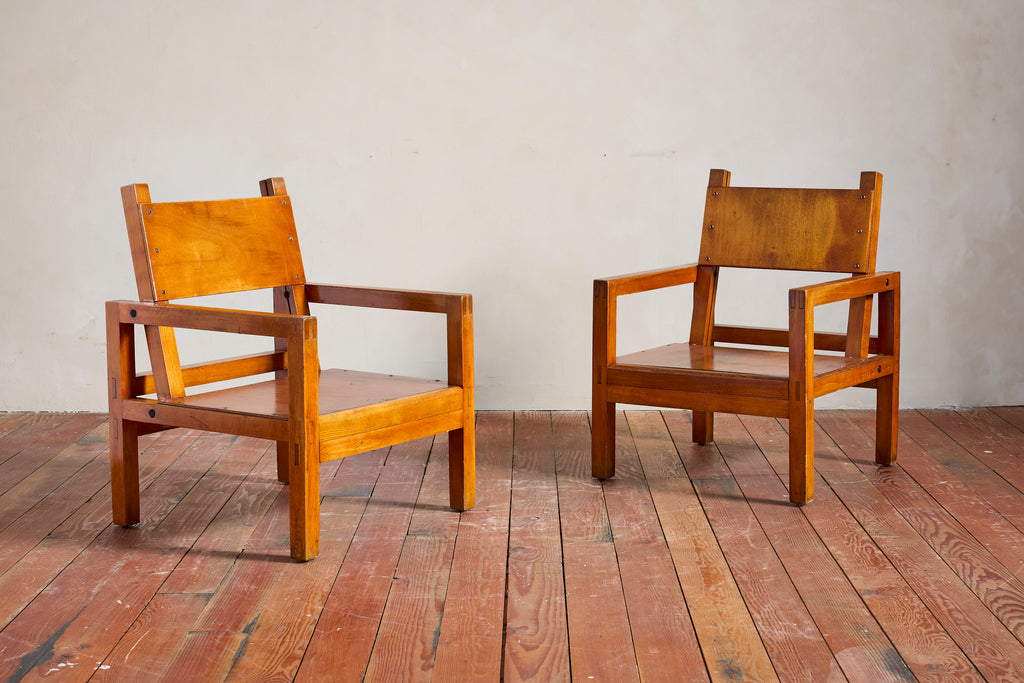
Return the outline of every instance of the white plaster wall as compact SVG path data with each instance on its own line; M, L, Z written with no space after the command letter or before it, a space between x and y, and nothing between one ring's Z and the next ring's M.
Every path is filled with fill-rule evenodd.
M309 277L318 280L472 292L475 300L478 408L588 408L592 278L693 261L709 167L729 168L737 185L855 186L861 169L885 173L878 268L903 270L903 406L1024 404L1024 284L1018 267L1024 254L1024 60L1020 56L1024 6L1019 0L810 2L523 0L220 2L4 2L0 22L0 410L105 410L103 300L135 295L118 187L148 181L155 201L255 195L264 176L285 176L295 207ZM358 313L321 320L321 348L327 363L438 376L443 372L443 325L431 316ZM624 307L623 351L684 337L689 303L685 293L642 295ZM752 296L746 274L723 284L719 319L785 325L786 296L758 283ZM183 339L185 360L205 349L230 355L247 346L235 340L204 342ZM852 390L820 405L871 405L871 392ZM390 325L388 334L364 332L379 323Z

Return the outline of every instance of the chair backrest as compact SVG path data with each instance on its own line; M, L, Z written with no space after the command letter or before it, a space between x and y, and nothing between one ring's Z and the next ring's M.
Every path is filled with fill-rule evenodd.
M162 301L208 295L305 284L305 278L290 200L287 194L238 199L212 201L151 203L147 185L130 185L121 189L140 300Z
M309 314L304 292L305 278L291 204L282 178L261 180L261 197L211 201L152 203L147 184L135 184L122 187L121 192L139 297L141 301L164 302L178 299L263 289L274 289L274 312ZM169 328L146 327L146 336L153 369L152 384L161 400L185 396L185 387L204 382L202 373L195 372L183 377L173 330ZM267 361L257 366L265 370L281 367L281 343L277 343L277 353L260 356Z
M774 344L783 338L749 328L730 328L728 337L714 325L714 308L719 267L732 267L846 273L856 276L873 274L875 270L882 178L880 172L861 172L859 189L807 189L732 187L730 171L715 169L710 173L694 297L690 343L705 345L717 340ZM865 357L869 348L871 304L870 297L851 300L846 335L842 340L843 350L850 357Z
M711 174L707 195L699 261L700 265L869 274L874 273L881 184L881 173L863 172L859 189L808 189L731 187L729 171L713 170Z

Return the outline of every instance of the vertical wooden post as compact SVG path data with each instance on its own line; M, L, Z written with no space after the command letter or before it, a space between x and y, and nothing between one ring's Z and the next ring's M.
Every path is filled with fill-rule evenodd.
M879 316L878 351L880 355L891 355L895 360L895 366L892 374L880 378L876 384L876 463L886 465L894 464L897 457L899 394L898 379L899 375L900 273L889 275L893 289L879 295Z
M813 379L813 302L807 300L806 292L799 290L790 290L789 300L789 459L790 501L796 504L805 504L813 498L814 416L813 405L814 394Z
M845 355L851 358L867 359L869 344L873 297L856 297L849 302L849 309ZM868 263L861 264L861 271L853 273L855 277L875 273L878 224L879 224L882 177L878 172L861 172L859 188L862 192L863 201L873 202L869 225L864 227L869 232Z
M617 301L615 293L610 291L609 284L606 280L595 280L593 306L592 393L592 475L603 480L615 475L615 443L616 439L615 416L616 403L608 400L607 385L607 368L616 359Z
M316 318L305 317L288 339L289 430L291 451L289 461L289 517L292 558L302 561L313 559L319 552L319 382L319 376Z
M715 303L717 291L719 268L714 266L699 266L693 288L693 303L689 343L693 345L710 346L714 344ZM694 410L692 414L692 442L706 445L714 440L714 412ZM732 173L723 169L712 169L710 173L706 202L706 208L719 197L720 188L730 187ZM709 229L707 217L702 228L702 235Z
M106 302L106 335L108 374L108 390L112 513L114 524L127 526L138 523L140 519L139 468L138 459L138 423L123 420L121 399L132 395L131 382L135 375L134 326L119 323L119 305L115 302Z
M465 296L448 298L446 315L447 319L448 384L463 387L462 416L462 428L448 431L449 449L449 482L450 504L453 509L463 511L475 506L475 398L472 296Z
M122 199L139 296L142 301L157 301L166 300L156 289L150 262L151 256L146 238L142 205L151 202L148 184L135 184L121 187ZM185 392L173 328L146 326L145 331L158 398L165 400L183 397Z
M273 291L273 312L282 314L305 315L310 315L308 303L305 296L305 289L304 284L284 287L275 287ZM289 442L277 442L277 469L279 482L288 483L289 479L289 459L291 451ZM260 180L261 197L287 196L287 189L284 179L279 177ZM274 341L275 352L284 353L287 348L287 340L276 337ZM279 380L287 375L287 369L274 373Z

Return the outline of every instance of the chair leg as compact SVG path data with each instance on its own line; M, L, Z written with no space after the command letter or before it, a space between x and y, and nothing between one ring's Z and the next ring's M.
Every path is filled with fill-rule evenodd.
M289 517L291 548L291 557L302 562L315 558L319 552L319 460L318 443L303 445L291 444L291 456L289 460Z
M592 473L595 478L602 479L612 478L615 472L615 444L616 436L615 413L616 404L606 400L604 392L595 387L593 392L592 429Z
M289 442L283 441L276 442L277 448L277 474L279 482L285 483L289 483L289 460L290 446Z
M138 523L140 519L139 466L138 423L128 421L118 418L110 418L110 455L113 523L123 526L128 526Z
M692 412L692 439L694 443L701 444L706 444L711 443L714 439L713 433L714 413L707 411L695 411Z
M897 458L898 424L898 384L895 376L891 375L878 380L876 386L877 391L876 402L876 463L882 465L891 465L895 463Z
M449 481L450 505L452 509L460 511L471 509L475 504L475 426L472 419L468 419L463 428L448 432L449 456Z
M795 401L790 403L789 428L789 463L790 497L791 502L798 505L806 504L813 499L813 489L814 429L813 404L809 401Z

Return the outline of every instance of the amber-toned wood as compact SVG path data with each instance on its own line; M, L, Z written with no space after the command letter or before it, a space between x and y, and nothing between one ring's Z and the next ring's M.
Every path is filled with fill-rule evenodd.
M593 318L592 473L602 479L613 476L615 465L615 403L632 403L692 410L692 440L702 445L714 440L714 412L724 412L786 418L790 421L790 501L801 505L813 498L814 399L853 385L877 390L876 463L889 465L896 460L899 359L899 272L874 272L882 179L878 172L862 172L858 189L803 189L732 187L729 171L714 169L709 179L698 263L595 281ZM846 278L789 290L789 327L785 330L715 324L716 292L722 269L734 267L848 273ZM688 344L673 344L617 357L617 296L683 284L693 284L693 307ZM846 333L817 332L814 328L814 308L838 301L849 305ZM878 298L878 336L869 335L874 297ZM781 351L765 350L764 346L785 348Z
M700 265L831 272L871 273L871 261L869 251L872 226L873 190L837 190L718 187L709 185L700 255ZM828 231L821 230L822 225L831 226Z
M188 427L276 441L277 479L289 483L289 524L292 557L303 561L316 557L319 550L320 462L444 432L450 433L450 506L458 511L473 507L475 494L472 305L471 295L306 283L290 200L283 178L262 180L260 198L153 204L146 184L121 188L140 301L116 301L107 303L107 320L113 517L116 524L131 525L140 522L138 436L173 427ZM320 369L316 318L310 315L309 302L440 313L446 315L448 376L445 381ZM180 367L173 329L177 328L262 336L273 340L274 352ZM273 313L173 304L170 300L254 289L271 289ZM134 354L134 326L145 327L153 372L137 373ZM187 393L185 389L226 380L246 379L271 372L275 379L201 393Z

